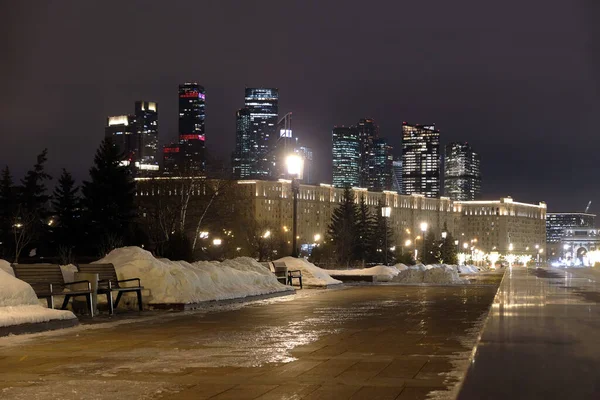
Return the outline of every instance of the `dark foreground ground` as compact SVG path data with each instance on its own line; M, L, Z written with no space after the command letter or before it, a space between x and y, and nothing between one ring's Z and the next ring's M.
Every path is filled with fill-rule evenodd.
M362 286L326 291L309 290L287 298L271 299L244 306L233 306L210 312L154 313L142 318L117 318L113 323L85 325L59 332L0 338L0 399L113 399L117 398L150 399L403 399L453 398L457 383L467 368L472 350L497 289L498 277L485 285L443 286L406 286L388 285Z

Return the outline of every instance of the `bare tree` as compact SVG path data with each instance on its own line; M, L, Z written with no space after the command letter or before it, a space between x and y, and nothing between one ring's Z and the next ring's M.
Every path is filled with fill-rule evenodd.
M21 252L33 241L36 235L36 224L38 221L38 217L36 213L28 211L21 205L19 205L12 220L12 229L15 248L14 263L18 263Z

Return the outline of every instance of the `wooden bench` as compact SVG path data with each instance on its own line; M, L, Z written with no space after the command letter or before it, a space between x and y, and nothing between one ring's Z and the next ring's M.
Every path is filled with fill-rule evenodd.
M300 287L302 290L302 274L301 270L288 270L285 262L281 261L274 261L273 264L275 272L276 277L281 283L293 286L293 279L298 279Z
M138 306L140 311L143 311L142 298L142 288L140 278L135 278L120 280L118 278L113 264L107 263L109 264L81 264L77 265L78 271L82 273L87 273L98 274L99 279L97 293L106 295L109 307L109 311L112 316L114 314L114 310L119 304L122 294L128 292L137 292ZM122 283L133 282L137 280L137 286L121 286ZM117 292L118 294L116 300L113 305L112 292Z
M65 282L63 276L60 266L55 264L11 264L17 278L24 281L32 286L38 298L43 298L47 300L48 308L54 308L54 296L65 296L61 309L65 310L71 297L85 296L90 315L93 317L92 295L91 285L88 280L84 280L72 282ZM87 284L87 289L70 289L70 286L78 284Z

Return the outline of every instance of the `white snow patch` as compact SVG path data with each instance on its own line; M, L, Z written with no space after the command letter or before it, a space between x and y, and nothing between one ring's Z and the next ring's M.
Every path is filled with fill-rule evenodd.
M399 272L397 276L393 278L392 282L409 283L425 283L450 284L465 283L465 281L459 277L456 266L440 265L427 265L417 264L417 265L409 267L405 270Z
M196 262L191 264L184 261L173 261L166 259L157 259L149 252L138 247L124 247L112 251L96 263L112 263L115 267L119 279L141 278L141 286L149 290L149 294L144 295L144 301L150 304L188 304L214 300L222 300L289 291L294 289L278 282L274 274L252 258L242 257L221 262Z
M0 259L0 270L5 272L13 276L16 276L14 275L14 271L11 266L11 265L8 261Z
M341 284L341 281L331 278L327 271L318 267L304 259L291 257L287 256L276 261L284 261L289 271L290 270L301 270L302 274L303 285L317 287L321 287L331 285Z
M74 314L69 311L53 310L40 306L36 294L30 285L25 282L18 279L1 269L0 272L0 327L4 327L29 323L34 323L47 322L51 320L63 320L76 318Z

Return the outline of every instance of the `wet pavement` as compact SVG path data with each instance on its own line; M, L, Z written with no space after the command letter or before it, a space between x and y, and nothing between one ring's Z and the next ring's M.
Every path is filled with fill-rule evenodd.
M455 394L498 286L492 285L425 286L383 285L360 286L331 290L305 290L293 296L219 308L210 312L150 313L148 317L118 319L114 322L86 325L59 332L0 338L0 399L112 399L116 398L153 399L399 399L453 398Z
M459 400L470 399L600 399L600 270L593 268L571 269L535 269L514 268L506 273L493 305L459 396Z

